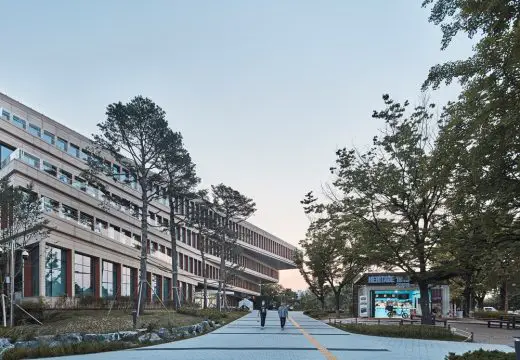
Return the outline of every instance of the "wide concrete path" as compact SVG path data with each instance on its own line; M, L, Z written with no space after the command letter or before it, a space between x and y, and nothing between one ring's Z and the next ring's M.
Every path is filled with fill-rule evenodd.
M152 360L175 359L192 360L196 359L235 360L275 359L292 360L336 359L377 360L381 359L390 360L443 360L449 352L461 353L482 348L491 350L514 351L510 346L501 345L479 344L377 337L350 334L329 326L323 322L312 319L298 312L291 312L285 330L280 329L277 313L273 311L268 313L266 327L260 330L256 311L209 334L194 338L144 348L97 354L64 357L59 359L82 360L129 360L148 359Z

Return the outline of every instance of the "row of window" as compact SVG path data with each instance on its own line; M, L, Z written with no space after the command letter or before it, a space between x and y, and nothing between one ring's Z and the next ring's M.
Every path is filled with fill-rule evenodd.
M61 181L81 190L88 193L96 194L95 189L89 185L82 179L69 173L63 169L59 169L55 166L44 160L42 161L43 171L54 177L58 177ZM175 226L176 231L175 238L193 248L198 249L200 238L199 234L185 227ZM101 220L95 223L93 217L82 212L79 218L80 223L94 231L106 233L107 227L107 223ZM113 202L111 198L111 206L124 212L130 212L135 218L140 218L139 208L134 204L122 200ZM268 268L256 262L249 260L244 266L269 276L273 276L274 270ZM164 217L150 212L148 218L148 222L156 226L161 223L164 229L169 229L169 221ZM129 238L133 238L129 231L121 230L111 224L108 236L117 240L123 240L118 233L121 232ZM63 205L63 216L77 222L79 212L69 206ZM22 157L24 161L35 167L39 167L39 159L25 152ZM58 212L56 202L51 199L44 200L44 209L49 210L53 209ZM208 253L215 256L219 256L217 247L210 244L205 244ZM155 251L159 245L155 243ZM161 244L161 252L165 252ZM141 237L137 236L138 240Z
M67 205L61 204L57 201L45 196L41 196L43 211L53 213L72 222L78 223L84 227L127 245L140 249L141 245L141 236L130 231L109 223L84 212ZM178 250L178 260L179 268L198 276L202 276L202 262L189 256ZM171 264L171 259L172 253L170 248L153 241L149 240L148 245L148 253L158 258ZM278 272L253 260L241 256L239 261L241 265L269 276L278 278ZM182 234L188 234L188 237L184 236L179 238L186 243L188 238L191 246L197 244L193 244L201 238L194 232L188 231L184 228L176 228ZM219 275L218 269L212 266L207 265L206 270L208 279L218 279ZM215 247L206 243L205 247L209 249L208 253L212 254L216 256Z
M45 212L53 212L66 219L76 222L85 227L128 245L140 248L140 235L133 234L129 231L108 223L100 219L96 219L91 215L64 204L61 205L56 201L47 197L42 197L42 206ZM278 278L278 272L268 267L253 260L242 257L239 259L233 259L228 256L227 260L234 261L238 261L245 267L274 278ZM176 226L176 239L194 248L198 249L200 238L199 234L184 227ZM73 175L59 168L45 161L42 164L44 171L53 176L59 176L61 181L69 184ZM155 242L150 243L148 249L149 254L151 249L167 255L166 261L171 263L171 249L167 248L163 245L160 245ZM39 167L39 159L25 152L24 151L22 159L32 166ZM217 247L207 243L204 245L208 253L215 256L219 256ZM79 188L88 192L87 185L79 178L75 176L74 183L79 182ZM158 216L148 218L157 221ZM168 219L162 218L165 222Z
M138 234L133 234L129 231L92 216L65 204L61 204L57 201L42 195L42 200L43 208L45 212L57 214L61 217L79 224L84 227L108 237L112 239L137 248L141 248L141 236ZM178 251L178 260L179 268L187 271L195 275L202 276L202 262ZM165 257L170 264L172 254L171 249L154 241L148 240L148 253L153 255L157 252L163 253L164 257L156 256L163 261ZM206 270L209 278L214 279L218 279L218 269L212 266L207 266Z
M101 297L110 298L118 295L132 298L136 291L135 285L140 277L140 270L123 265L119 268L115 263L103 260L101 271L101 286L100 293ZM45 282L46 296L62 296L67 294L67 266L68 268L66 250L48 245L45 250ZM74 253L74 292L76 297L96 296L95 288L96 284L95 258L79 253ZM163 277L151 273L152 300L157 298L166 299L171 299L171 278ZM257 291L259 286L237 276L232 282L233 285L248 289ZM183 262L190 264L190 268L197 268L193 259L189 258ZM218 269L212 268L217 271L206 270L213 275L209 278L218 279ZM119 285L117 279L117 271L121 272L120 276L121 280ZM201 271L199 260L197 273ZM187 288L184 283L184 293Z
M74 144L67 141L47 131L43 131L38 127L32 124L27 127L26 121L13 114L12 122L17 126L27 130L32 134L41 138L50 144L55 145L61 150L66 152L75 157L80 158L86 161L92 155L87 151ZM268 251L282 257L292 260L293 256L292 250L283 245L276 242L236 223L232 223L233 230L237 232L244 241L254 246ZM96 159L105 165L107 173L112 172L114 179L135 189L138 185L135 180L135 175L131 174L128 170L118 164L114 164L105 159ZM198 206L193 201L189 201L185 199L175 199L175 212L181 215L185 215ZM120 199L119 205L116 200L114 205L130 211L138 216L139 207L126 199ZM151 212L149 221L152 225L168 227L168 220L158 215L155 217ZM60 180L73 185L73 174L60 168L59 173ZM44 170L52 174L58 173L57 167L44 160L43 162ZM39 159L33 155L27 154L26 159L35 166ZM76 186L82 187L86 186L85 181L78 177L74 176ZM162 204L168 206L168 201L165 195L156 200ZM2 115L9 119L11 115L4 109L2 109ZM210 217L220 217L215 213L210 211Z

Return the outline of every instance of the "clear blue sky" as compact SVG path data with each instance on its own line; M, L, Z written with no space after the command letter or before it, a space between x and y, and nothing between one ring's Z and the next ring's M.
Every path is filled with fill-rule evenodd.
M399 99L418 100L419 88L430 66L448 59L466 57L471 50L469 41L458 40L448 52L440 52L441 31L427 21L429 11L420 7L421 1L402 0L332 1L283 0L185 1L164 0L14 1L0 0L2 23L0 34L0 91L86 135L96 132L96 123L103 121L106 104L117 101L126 101L138 94L149 97L166 110L171 128L182 132L205 186L224 182L256 200L258 211L251 221L295 245L304 235L308 222L299 203L306 191L319 189L328 177L328 169L335 159L334 153L337 147L368 144L382 125L370 117L372 110L381 108L381 94L387 92ZM295 273L283 275L282 284L298 289L305 286ZM451 88L432 95L442 103L456 96L456 88Z

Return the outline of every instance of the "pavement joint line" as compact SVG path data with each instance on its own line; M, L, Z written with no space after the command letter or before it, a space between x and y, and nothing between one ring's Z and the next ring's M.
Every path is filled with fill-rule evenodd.
M156 348L148 347L129 349L124 351L199 351L203 350L236 351L283 351L318 351L317 347L277 347L263 346L261 347L166 347ZM334 351L357 352L388 352L388 349L355 348L329 348ZM332 359L336 359L335 357Z
M308 341L316 347L320 352L328 360L336 360L336 358L328 349L323 346L311 335L303 328L291 317L289 319L292 324L301 331Z

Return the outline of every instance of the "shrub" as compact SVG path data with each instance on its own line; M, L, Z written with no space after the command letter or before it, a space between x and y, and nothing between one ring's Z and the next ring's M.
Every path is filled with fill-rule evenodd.
M335 326L343 330L354 333L367 335L389 337L403 338L424 339L438 340L461 341L466 339L461 336L455 335L447 328L433 326L411 325L379 325L357 324L336 324Z
M485 351L481 349L480 350L471 352L467 352L462 355L455 355L453 352L446 356L445 360L516 360L516 355L512 352L508 353L496 351Z
M329 315L328 311L327 313L326 311L313 309L314 310L308 310L304 311L304 314L308 316L316 319L320 319L327 318Z
M479 311L474 313L474 317L476 318L487 319L498 319L502 316L509 315L505 312L497 311L496 312L486 311Z

